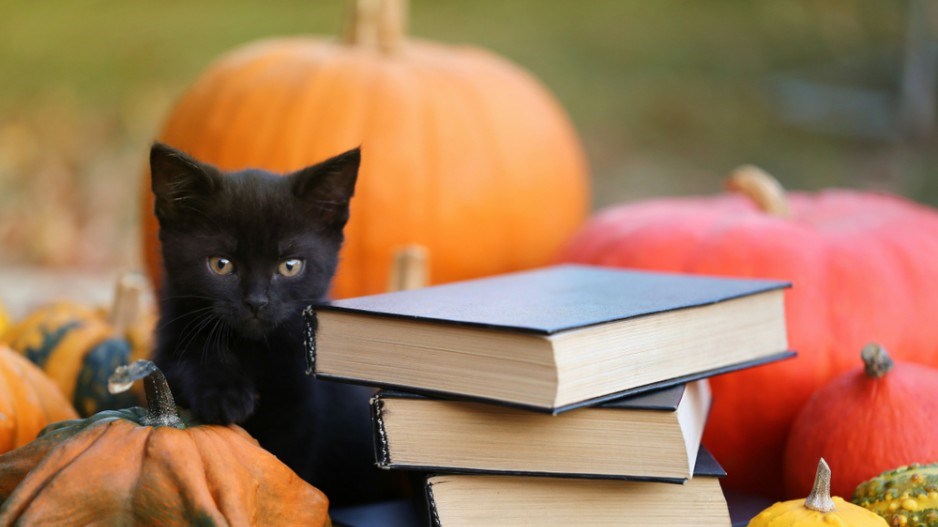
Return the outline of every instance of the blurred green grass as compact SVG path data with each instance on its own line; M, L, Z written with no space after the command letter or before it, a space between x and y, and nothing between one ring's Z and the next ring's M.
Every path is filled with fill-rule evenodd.
M640 0L411 0L410 34L416 37L486 47L513 60L539 77L566 107L583 140L593 170L595 207L653 196L718 192L724 175L739 163L757 163L776 175L790 188L816 189L833 185L885 189L928 203L938 203L934 136L918 142L796 125L786 114L780 80L793 79L873 92L890 102L897 97L906 27L906 3L853 0L767 2ZM134 221L144 153L172 100L219 54L254 39L293 34L335 35L341 26L345 8L343 1L221 0L144 2L140 0L6 0L0 20L0 262L133 265L137 260ZM62 242L69 235L85 242Z

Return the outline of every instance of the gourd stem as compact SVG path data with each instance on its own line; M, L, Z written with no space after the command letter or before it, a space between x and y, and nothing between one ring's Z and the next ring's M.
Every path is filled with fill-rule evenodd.
M399 247L394 252L388 287L388 291L398 291L415 289L425 287L428 283L428 251L426 247L416 244Z
M140 423L147 426L169 426L177 428L184 428L184 425L177 412L175 402L165 377L152 361L145 360L139 360L131 364L118 367L108 380L108 389L110 393L120 393L129 389L136 380L143 379L147 403L147 413Z
M751 200L765 213L782 218L790 217L791 213L786 193L781 184L772 176L760 168L750 165L744 165L734 170L730 175L725 184L726 188L731 191L740 192Z
M140 314L144 287L144 278L138 273L125 273L119 277L116 284L114 297L108 317L108 321L118 334L122 334L138 320Z
M348 14L343 37L344 41L350 45L375 49L387 54L391 54L399 51L405 32L407 20L407 0L349 0L348 5Z
M813 487L810 493L805 500L805 507L809 509L825 513L831 512L835 510L835 505L830 495L831 470L825 460L820 458Z
M894 366L894 362L882 346L875 343L869 343L861 351L861 357L863 361L866 375L871 378L880 378L887 374Z

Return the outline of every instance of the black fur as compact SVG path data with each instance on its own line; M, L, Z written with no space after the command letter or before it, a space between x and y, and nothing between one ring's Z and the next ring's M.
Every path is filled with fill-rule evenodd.
M397 486L388 474L374 467L368 388L315 380L305 374L303 308L325 296L336 268L360 160L358 148L283 177L255 169L228 174L162 144L153 145L150 158L152 183L165 267L155 361L164 372L180 404L188 407L199 420L209 423L240 423L267 449L328 496L333 504L350 504L395 497ZM277 271L285 260L303 260L303 270L291 278ZM217 256L229 260L234 270L226 275L213 272L208 262Z

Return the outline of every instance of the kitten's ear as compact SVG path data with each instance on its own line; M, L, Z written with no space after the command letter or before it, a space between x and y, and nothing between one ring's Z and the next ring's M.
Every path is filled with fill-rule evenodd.
M355 148L316 165L305 168L291 174L293 194L306 203L308 210L326 225L338 229L344 228L349 216L349 203L354 191L361 159L361 148Z
M155 212L161 222L167 221L177 216L186 209L196 208L198 199L212 194L218 187L218 170L211 166L201 163L182 152L159 142L152 144L150 155L151 189L155 197Z

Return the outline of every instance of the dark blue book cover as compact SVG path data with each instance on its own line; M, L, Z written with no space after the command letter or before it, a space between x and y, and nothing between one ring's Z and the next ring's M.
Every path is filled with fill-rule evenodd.
M317 306L317 310L328 310L492 328L507 329L549 335L570 330L664 312L701 306L789 287L790 283L779 281L729 278L627 270L581 265L562 265L412 290L336 300Z

